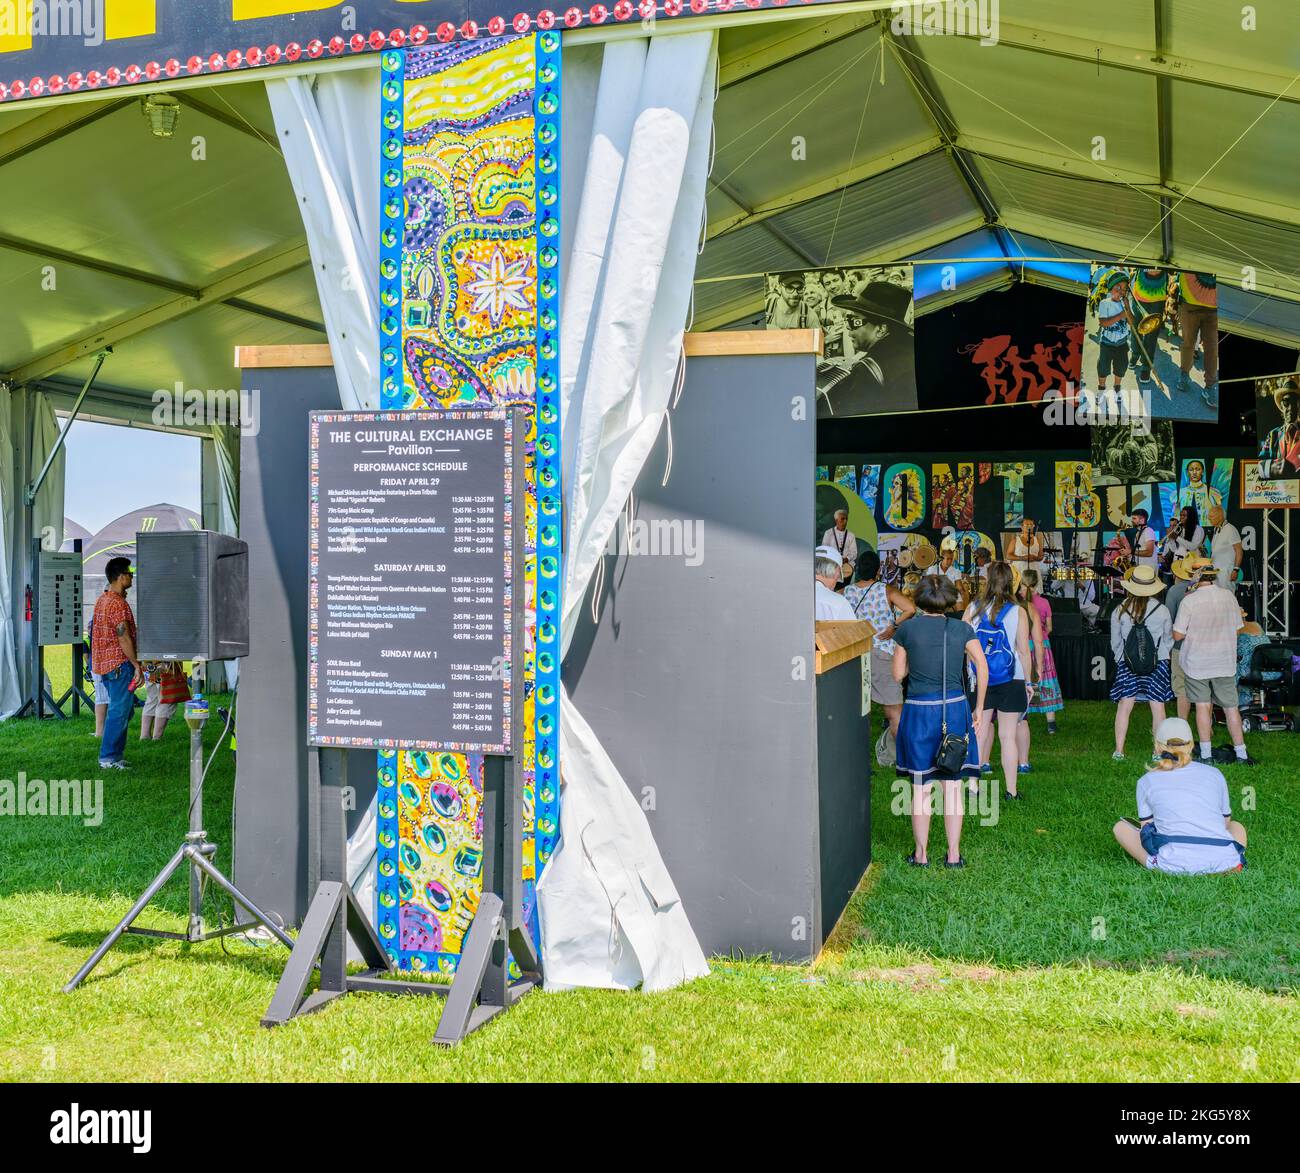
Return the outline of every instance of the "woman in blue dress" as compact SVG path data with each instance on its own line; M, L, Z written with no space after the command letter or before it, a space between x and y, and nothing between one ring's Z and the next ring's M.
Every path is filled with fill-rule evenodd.
M956 586L944 576L925 576L915 591L916 616L899 627L894 636L893 676L906 687L897 740L897 770L912 781L912 820L915 848L905 861L913 866L928 866L928 842L936 781L941 784L947 849L945 867L962 867L966 864L959 850L963 815L962 779L979 777L978 733L988 682L988 666L972 626L947 614L959 602ZM966 738L966 757L960 767L945 769L935 763L946 726L947 735ZM968 660L975 674L977 695L974 715L963 685L963 670Z

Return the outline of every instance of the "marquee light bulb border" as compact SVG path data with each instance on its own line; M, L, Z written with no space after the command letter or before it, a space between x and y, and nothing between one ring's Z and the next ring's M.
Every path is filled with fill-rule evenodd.
M598 3L585 9L573 6L557 11L545 8L533 15L520 11L512 17L494 16L482 25L468 19L458 26L446 21L432 29L422 24L343 37L253 46L180 59L108 67L0 83L0 103L93 90L111 90L124 84L131 85L287 64L422 45L434 41L470 40L485 36L565 29L652 20L660 14L673 18L689 13L696 16L740 10L815 4L818 0L665 0L658 4L651 0L618 0L611 6Z

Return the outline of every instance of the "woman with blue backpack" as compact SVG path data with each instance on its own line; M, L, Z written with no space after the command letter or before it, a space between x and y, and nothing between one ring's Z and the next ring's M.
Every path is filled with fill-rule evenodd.
M1016 597L1016 575L1009 563L997 560L988 566L984 596L969 606L963 618L972 627L987 664L988 686L983 702L979 733L981 762L989 759L996 724L1007 799L1020 800L1017 783L1019 772L1018 727L1029 702L1028 670L1030 663L1030 618Z
M1118 703L1114 725L1115 745L1113 760L1123 762L1125 741L1132 711L1137 701L1146 701L1150 706L1153 722L1153 745L1155 731L1165 719L1165 705L1174 699L1171 681L1170 653L1173 646L1173 618L1168 608L1155 597L1165 589L1154 566L1139 565L1131 568L1120 582L1127 596L1111 616L1111 647L1117 670L1109 697Z

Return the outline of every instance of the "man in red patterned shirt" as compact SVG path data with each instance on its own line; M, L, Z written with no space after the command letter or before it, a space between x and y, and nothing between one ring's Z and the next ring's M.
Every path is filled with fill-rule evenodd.
M125 597L134 579L127 558L119 557L110 559L106 567L107 588L96 602L92 623L92 672L99 674L108 691L109 701L99 758L100 767L106 769L127 769L123 759L129 722L134 706L134 693L144 676L136 653L137 628L132 611Z

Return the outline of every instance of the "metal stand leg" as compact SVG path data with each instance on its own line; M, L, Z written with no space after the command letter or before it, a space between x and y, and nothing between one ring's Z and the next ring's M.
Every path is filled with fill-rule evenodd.
M212 862L218 847L208 839L203 829L202 792L203 758L202 730L206 719L186 713L191 732L190 777L190 828L180 849L146 889L124 918L118 923L63 990L69 994L80 984L125 932L195 943L247 930L247 924L238 924L209 932L205 931L202 916L203 881L208 878L266 928L288 949L295 950L295 942L231 882ZM135 919L183 864L189 868L189 894L187 927L184 933L132 928Z
M134 921L185 860L186 847L182 847L150 884L123 919L119 922L76 974L63 988L64 993L71 993L85 978Z
M384 976L392 972L392 964L367 916L357 902L346 880L346 824L343 792L347 782L347 750L322 748L316 751L319 780L317 821L319 842L318 885L286 967L261 1024L268 1027L282 1025L296 1016L318 1010L352 989L394 993L425 994L446 993L446 988L423 983L393 981ZM347 940L351 937L368 968L363 974L349 975L346 968ZM306 993L314 969L320 964L320 988L310 995Z
M483 893L462 949L460 961L433 1042L445 1046L456 1045L540 984L540 961L522 917L522 876L519 866L522 781L518 758L489 757L485 762L483 813L484 826ZM509 965L512 958L523 973L522 980L510 983Z

